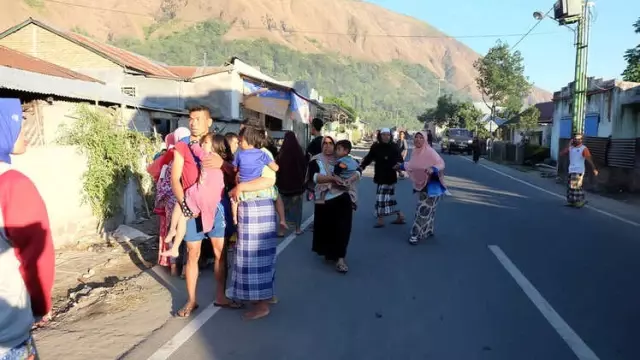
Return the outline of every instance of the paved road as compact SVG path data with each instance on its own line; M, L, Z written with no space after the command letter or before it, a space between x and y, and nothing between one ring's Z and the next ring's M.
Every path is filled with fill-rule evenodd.
M461 156L446 156L448 183L453 195L440 204L437 217L436 238L413 248L407 242L409 225L373 229L374 184L367 178L360 188L360 209L356 214L348 260L351 269L347 276L339 275L310 252L311 234L307 233L293 240L279 257L277 288L281 302L274 307L270 317L256 322L243 322L238 312L220 311L210 318L189 338L164 348L176 349L169 359L253 360L258 359L326 360L379 359L497 359L501 360L550 359L640 359L640 236L637 227L587 209L577 210L564 207L559 199L470 162ZM146 359L187 323L175 320L171 334L161 331L130 355L131 359ZM400 207L410 218L414 204L409 182L403 180L398 187ZM186 329L196 329L192 322Z

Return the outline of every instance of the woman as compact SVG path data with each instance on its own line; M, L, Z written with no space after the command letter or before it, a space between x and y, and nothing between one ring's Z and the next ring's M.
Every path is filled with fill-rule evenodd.
M45 203L32 181L22 173L11 167L11 154L20 155L26 151L26 143L22 126L22 109L19 99L0 99L0 210L0 282L0 359L13 360L33 360L39 357L31 332L34 322L40 322L52 308L51 294L54 281L55 263L52 235Z
M384 217L394 215L398 217L391 223L399 225L405 224L404 214L396 209L395 188L397 181L397 171L400 165L403 161L401 154L396 144L391 141L391 133L388 127L380 130L378 142L373 144L368 153L363 159L360 168L362 172L370 163L375 162L374 169L374 181L377 185L376 200L375 206L377 221L374 227L379 228L384 227Z
M277 174L276 183L284 204L287 222L295 224L295 232L297 235L301 234L302 214L302 198L305 188L304 183L306 172L306 157L294 133L288 130L285 134L283 143L276 159L276 161L280 168Z
M232 274L232 297L237 300L253 302L255 307L243 315L245 320L254 320L267 316L270 312L269 304L274 300L275 263L277 246L277 230L278 218L275 211L274 202L269 189L275 185L276 174L266 166L260 178L238 184L229 194L232 199L238 199L240 193L244 192L244 200L239 203L238 208L237 238L236 243L235 261ZM264 129L258 128L263 134L265 133Z
M345 260L352 227L353 212L350 194L341 187L336 187L326 196L323 204L315 203L313 243L312 241L312 250L320 256L324 256L327 261L335 263L336 270L341 273L348 273L348 267ZM335 183L339 185L346 185L338 178L333 176L333 171L336 161L334 153L335 145L334 139L328 136L323 139L321 153L313 157L309 165L309 180L316 184ZM316 192L316 199L320 198L320 194ZM360 177L359 172L356 177Z
M418 193L418 202L415 215L415 219L411 231L409 242L416 245L419 240L434 236L434 224L436 207L442 195L430 195L427 190L427 185L432 177L438 176L441 183L443 182L443 171L445 167L444 161L436 151L426 143L426 135L422 132L417 132L414 137L414 149L410 159L404 166L413 184L414 193Z

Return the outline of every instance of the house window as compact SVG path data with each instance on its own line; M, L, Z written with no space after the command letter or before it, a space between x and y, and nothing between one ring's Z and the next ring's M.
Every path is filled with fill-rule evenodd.
M121 92L125 95L134 97L138 95L137 94L136 87L134 86L123 86L125 87L121 87Z
M281 131L283 126L283 121L280 119L267 115L265 115L265 126L268 130L273 131Z

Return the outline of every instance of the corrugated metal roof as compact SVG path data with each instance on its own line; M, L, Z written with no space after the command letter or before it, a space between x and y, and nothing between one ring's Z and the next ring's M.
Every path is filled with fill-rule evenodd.
M91 82L96 82L101 83L100 81L85 75L57 65L5 47L0 45L0 66L4 66L17 69L63 78L81 80Z
M170 71L181 78L189 79L211 75L227 71L233 68L229 66L227 67L216 67L210 66L206 67L198 66L166 66Z
M107 86L97 82L92 82L75 79L64 78L53 76L2 66L0 66L0 88L4 88L14 90L47 95L57 96L74 99L92 101L97 101L134 107L147 109L156 111L178 113L183 114L184 110L177 110L165 109L160 105L147 100L122 94L118 89Z

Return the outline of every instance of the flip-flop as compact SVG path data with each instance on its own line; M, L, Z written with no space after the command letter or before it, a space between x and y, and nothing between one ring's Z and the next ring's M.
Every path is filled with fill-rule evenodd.
M347 265L343 263L339 263L337 264L336 265L336 271L340 273L345 274L347 273L349 269Z
M241 303L238 303L234 301L230 301L229 303L224 303L226 304L214 302L214 306L217 307L228 309L234 309L232 310L242 309L246 306L245 305Z
M186 305L182 308L176 313L176 316L181 318L185 318L189 317L192 313L193 311L198 310L199 306L197 303L190 306Z
M397 225L402 225L406 224L406 222L403 218L402 220L395 220L390 224Z

